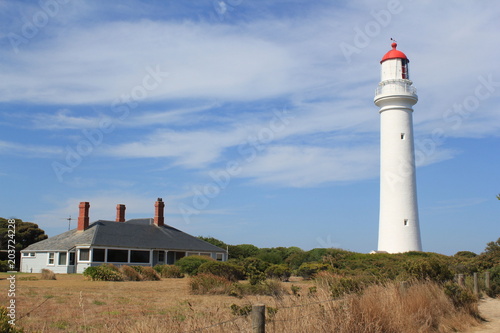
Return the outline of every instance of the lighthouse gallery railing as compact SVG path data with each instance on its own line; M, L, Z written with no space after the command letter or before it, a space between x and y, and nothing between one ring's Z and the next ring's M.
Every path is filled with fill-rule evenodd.
M378 87L376 88L375 95L392 94L396 93L415 94L417 93L417 89L412 85L412 81L403 79L401 80L386 80L380 83Z

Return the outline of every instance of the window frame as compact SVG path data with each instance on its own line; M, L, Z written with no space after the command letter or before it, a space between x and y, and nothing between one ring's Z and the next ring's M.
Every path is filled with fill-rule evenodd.
M78 251L78 262L90 262L91 260L90 252L90 248L79 248ZM87 254L87 259L82 259L82 251L85 251Z
M50 266L55 266L55 252L48 252L48 258L47 265Z
M68 256L67 252L58 252L58 266L67 266L68 260ZM61 258L64 257L64 263L61 263Z

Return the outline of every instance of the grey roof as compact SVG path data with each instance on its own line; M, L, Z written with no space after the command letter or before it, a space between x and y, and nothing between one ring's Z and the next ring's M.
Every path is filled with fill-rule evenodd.
M75 247L75 245L82 245L91 244L98 226L94 222L83 232L78 232L76 228L63 233L46 239L30 245L21 252L36 251L45 251L49 250L54 251L67 251Z
M122 222L99 220L91 224L85 231L79 232L75 229L66 232L33 244L24 249L23 252L34 251L68 251L76 245L86 245L108 247L119 247L149 249L180 250L210 252L223 252L225 250L190 235L170 226L166 225L159 227L153 224L153 219L134 219Z

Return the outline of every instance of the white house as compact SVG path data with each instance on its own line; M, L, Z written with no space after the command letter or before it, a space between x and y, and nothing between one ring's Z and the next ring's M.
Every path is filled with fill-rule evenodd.
M154 266L158 264L172 264L184 256L197 255L206 255L220 261L227 261L227 252L223 249L206 242L170 226L164 224L164 202L159 198L155 205L155 218L150 218L125 220L125 205L121 204L117 205L117 216L116 221L101 220L89 224L89 212L90 204L82 201L79 206L79 215L77 228L33 244L21 251L21 272L30 272L37 273L44 269L49 269L57 273L82 273L87 267L110 263L117 265L133 265Z

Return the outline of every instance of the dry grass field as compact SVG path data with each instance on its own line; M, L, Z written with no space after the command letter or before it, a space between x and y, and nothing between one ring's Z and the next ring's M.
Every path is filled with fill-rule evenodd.
M397 284L369 287L360 295L348 296L341 300L331 301L326 290L318 287L316 293L310 294L309 289L315 285L313 281L299 281L284 283L289 294L282 297L254 296L241 298L217 295L193 295L189 293L188 278L146 282L111 282L87 281L80 275L57 275L57 280L39 280L40 274L18 274L16 284L17 324L28 332L251 332L250 317L234 314L230 307L235 304L241 307L262 302L269 308L266 332L332 332L347 333L456 332L477 324L478 320L466 312L457 312L450 301L436 285L428 283L415 283L402 293ZM0 304L7 305L7 274L0 273L0 295ZM300 288L299 297L291 292L292 285Z

